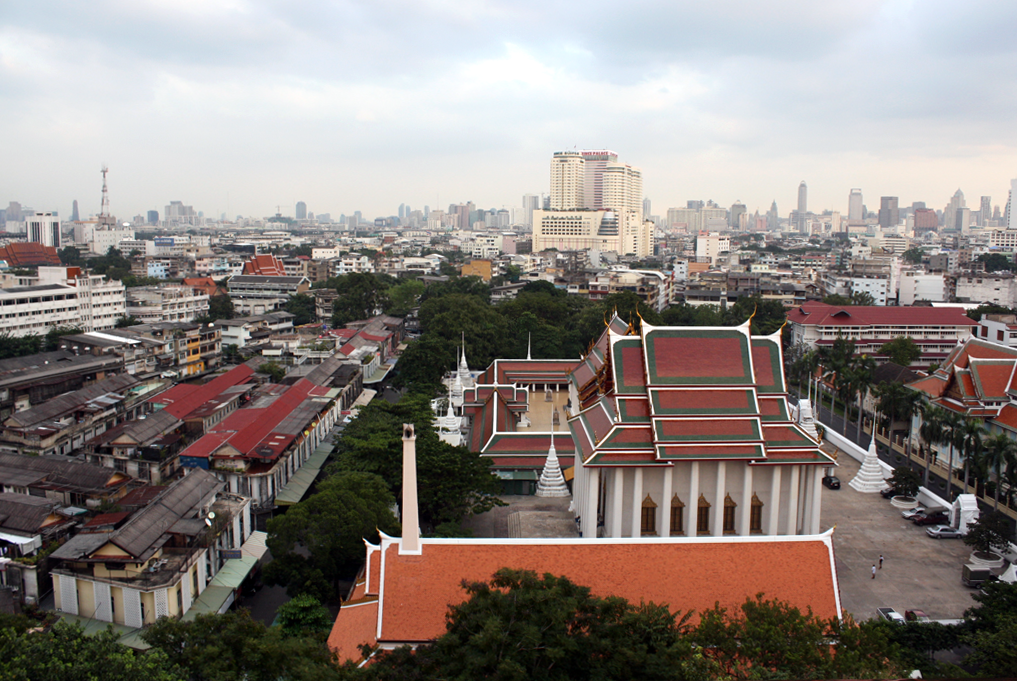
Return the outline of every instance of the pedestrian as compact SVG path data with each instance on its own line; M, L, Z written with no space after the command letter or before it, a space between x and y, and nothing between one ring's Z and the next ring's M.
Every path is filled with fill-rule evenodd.
M872 567L872 579L875 579L877 569L875 563Z
M878 561L879 563L879 569L881 570L884 558L882 554L880 554L879 557Z

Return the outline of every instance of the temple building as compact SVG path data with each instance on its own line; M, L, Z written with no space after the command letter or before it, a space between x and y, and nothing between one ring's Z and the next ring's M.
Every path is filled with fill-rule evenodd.
M453 386L453 394L462 389L462 414L469 420L468 446L492 459L492 468L505 480L521 481L514 491L533 493L554 439L557 458L572 487L573 509L584 537L639 537L818 534L820 525L821 478L836 462L820 450L817 441L791 419L784 379L779 331L769 336L752 336L749 322L737 327L658 327L643 323L638 330L615 316L581 360L499 360L471 379L468 387ZM464 385L462 361L454 381Z

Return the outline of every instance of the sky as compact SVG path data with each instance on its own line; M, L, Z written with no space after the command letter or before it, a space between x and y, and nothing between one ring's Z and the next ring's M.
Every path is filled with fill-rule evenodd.
M362 213L367 218L397 214L399 204L435 208L472 200L479 208L514 208L524 194L548 192L550 158L555 150L608 148L643 171L645 193L658 215L693 198L766 211L775 199L783 216L796 206L799 181L809 184L809 210L846 210L850 188L861 187L869 210L877 210L881 194L942 209L959 187L974 210L983 194L1002 207L1017 169L1017 3L943 0L737 2L492 0L249 1L245 0L34 0L0 5L0 208L10 201L68 216L75 198L83 216L100 211L102 165L107 165L111 213L125 219L179 199L210 216L293 214L297 200L316 213Z

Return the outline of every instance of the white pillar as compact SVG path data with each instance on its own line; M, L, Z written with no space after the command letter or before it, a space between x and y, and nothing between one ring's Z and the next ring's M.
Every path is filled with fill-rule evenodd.
M799 488L800 466L796 465L791 466L791 474L789 494L788 512L786 517L787 535L796 535L797 531L799 503Z
M415 438L415 430L413 424L403 424L403 437L402 506L401 510L402 532L399 554L421 552L418 512Z
M689 492L689 499L687 503L687 509L689 510L687 524L688 529L687 534L693 537L697 535L698 519L698 500L700 495L699 488L699 461L691 461Z
M636 467L635 471L634 490L632 503L631 536L637 538L641 536L641 518L642 498L643 476L643 469L640 467Z
M711 535L718 536L723 536L724 501L726 494L726 462L720 460L717 465L717 471L715 501L711 510Z
M662 468L663 478L663 484L662 501L659 507L662 509L661 530L660 535L664 537L669 537L672 531L671 524L671 507L674 467L670 465Z
M822 487L822 469L818 466L814 466L812 485L813 486L812 505L812 511L810 521L808 528L810 534L817 535L820 531L821 509Z
M625 468L621 467L617 467L612 472L612 509L610 526L611 530L610 537L619 538L623 536L623 508L624 480Z
M743 467L743 483L738 528L739 534L746 536L751 534L750 528L752 504L752 485L753 469L747 462Z
M767 534L772 536L779 534L779 521L780 517L779 512L782 506L781 501L781 475L782 467L778 465L769 467L771 474L771 490L769 506L769 518L766 530Z
M800 488L799 497L799 515L797 527L801 534L807 534L807 513L810 494L810 489L811 473L810 468L800 464L799 469L799 484Z
M586 506L583 513L581 525L582 536L585 538L597 538L598 512L599 493L600 481L600 469L596 468L589 468L589 478L587 487L588 493Z

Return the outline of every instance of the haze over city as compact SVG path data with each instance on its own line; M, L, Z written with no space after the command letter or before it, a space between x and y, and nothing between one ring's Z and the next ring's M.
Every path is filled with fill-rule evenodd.
M515 207L521 194L547 192L549 155L555 150L608 148L643 169L644 193L659 214L690 199L737 200L762 213L776 200L782 214L793 208L800 180L809 183L809 209L846 211L849 188L862 187L870 211L885 194L942 208L959 186L969 198L987 194L1001 206L1017 169L1017 132L1012 124L1014 47L1008 38L1017 22L1017 4L986 2L583 3L505 2L278 3L204 0L197 2L36 2L7 5L0 31L0 121L7 161L0 171L1 199L67 215L75 198L83 216L99 212L100 166L108 164L112 214L130 217L179 199L210 216L292 214L298 200L315 212L395 215L399 204L439 207L472 200L479 207Z

